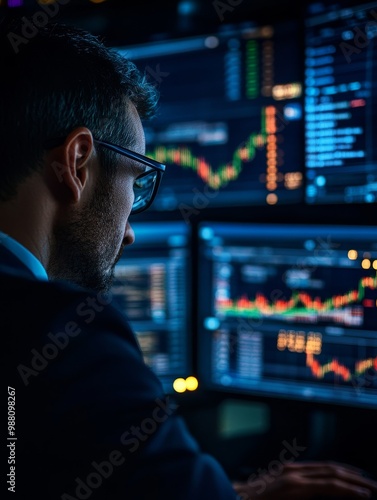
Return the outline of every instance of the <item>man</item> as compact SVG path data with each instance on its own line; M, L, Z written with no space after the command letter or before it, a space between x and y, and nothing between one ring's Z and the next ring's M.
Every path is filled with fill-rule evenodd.
M136 340L125 318L113 307L108 292L115 265L125 246L133 243L134 235L128 220L130 214L147 209L156 192L164 166L144 157L145 143L141 120L151 116L156 106L156 91L143 78L132 63L112 54L98 39L77 29L51 24L26 43L15 46L17 25L3 29L1 40L2 71L0 76L1 122L0 246L2 355L1 360L3 383L7 388L7 490L18 498L43 500L102 499L232 499L239 498L282 499L305 499L321 494L359 498L377 491L377 485L349 467L336 464L292 464L259 496L253 484L231 484L221 467L212 457L202 453L164 392L159 381L144 363Z

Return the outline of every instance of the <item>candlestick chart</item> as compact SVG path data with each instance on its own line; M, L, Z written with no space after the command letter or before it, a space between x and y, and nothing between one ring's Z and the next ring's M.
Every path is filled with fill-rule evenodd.
M257 291L251 300L246 293L237 299L217 298L215 305L217 313L224 316L231 315L269 318L291 322L298 322L315 323L323 321L336 323L344 325L363 325L363 305L376 309L376 293L373 299L366 299L366 290L376 291L377 287L377 276L362 276L352 289L323 298L314 293L310 294L303 290L299 291L293 290L288 299L268 299L263 292Z
M260 132L252 133L233 153L230 161L221 165L217 168L213 165L203 156L196 156L191 149L187 147L163 146L158 146L147 154L163 164L171 164L184 169L188 169L195 173L210 189L217 190L223 188L233 181L237 181L242 171L245 167L247 163L255 159L257 152L266 146L267 138L265 123L265 119L266 111L272 113L277 112L272 106L269 110L263 109Z
M276 348L280 353L284 353L289 357L289 366L295 366L296 370L300 372L300 376L309 380L322 381L333 384L335 380L339 384L352 384L370 372L374 372L377 376L377 350L358 343L350 336L346 338L333 338L316 331L311 331L288 329L280 329L277 336ZM281 363L283 358L278 356L274 361ZM376 376L375 384L377 388L377 378Z
M306 360L306 365L310 368L311 372L316 379L321 379L325 377L327 373L331 373L335 376L339 376L343 381L348 382L357 377L364 374L369 369L374 369L377 373L377 357L359 360L354 363L354 371L353 371L336 359L332 359L324 364L322 364L311 355L307 355Z

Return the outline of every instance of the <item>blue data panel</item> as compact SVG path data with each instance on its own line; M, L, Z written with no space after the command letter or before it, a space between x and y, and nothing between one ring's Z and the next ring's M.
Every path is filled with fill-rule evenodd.
M180 210L184 215L190 208L217 207L243 206L283 203L298 203L304 200L303 179L304 147L303 143L302 80L300 44L292 33L298 34L298 24L292 21L285 24L266 26L257 26L245 23L241 27L223 25L219 31L200 36L169 40L138 46L113 48L133 61L160 90L160 102L158 114L151 122L145 124L147 155L167 164L160 195L150 209L159 211Z
M305 107L306 160L307 176L306 199L308 203L368 203L376 201L377 189L377 151L376 147L377 127L377 61L376 57L377 43L377 3L357 4L344 1L339 3L331 2L311 3L306 21L305 81L306 90Z
M173 381L178 377L185 377L190 374L191 362L191 338L189 310L189 284L190 268L189 247L191 238L189 226L183 222L141 223L132 223L136 237L134 245L126 248L115 268L115 278L111 292L114 297L114 302L127 316L135 332L146 362L162 381L166 391L171 392Z
M199 229L199 331L200 371L203 383L210 388L276 398L286 398L335 404L377 408L377 227L356 227L261 225L202 222Z

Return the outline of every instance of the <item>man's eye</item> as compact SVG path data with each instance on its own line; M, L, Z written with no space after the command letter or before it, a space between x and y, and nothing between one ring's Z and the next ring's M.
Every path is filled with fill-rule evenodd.
M145 179L143 178L136 178L134 182L134 188L138 189L142 189L144 187L145 183Z
M135 179L134 184L134 188L139 189L144 189L149 188L154 184L155 180L155 172L151 169L147 169L145 172Z

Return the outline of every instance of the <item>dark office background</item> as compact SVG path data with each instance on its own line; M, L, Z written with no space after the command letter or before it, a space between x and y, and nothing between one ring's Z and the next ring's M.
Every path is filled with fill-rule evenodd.
M203 448L217 457L232 477L244 478L278 458L281 451L289 444L297 443L303 449L299 453L299 459L331 459L355 464L377 474L377 441L375 427L376 409L290 399L283 399L207 390L200 386L196 392L177 395L178 409ZM239 25L246 22L261 25L294 19L302 21L308 0L297 3L273 0L250 0L214 2L210 0L127 1L117 0L72 0L61 6L54 20L82 28L102 37L109 46L120 47L214 33L225 24ZM201 220L267 223L301 224L374 225L375 204L356 203L350 204L307 204L303 201L296 205L285 204L272 206L216 207L209 205L191 218L194 233ZM11 0L7 2L1 0L2 17L16 10L29 16L41 8L43 2ZM137 220L143 221L182 221L182 212L175 210L151 212ZM192 374L197 375L197 335L194 316L192 346ZM198 308L195 302L197 281L193 272L192 315L197 314ZM301 24L302 34L292 33L300 41L304 35L305 28ZM192 266L197 266L197 255L192 255Z

